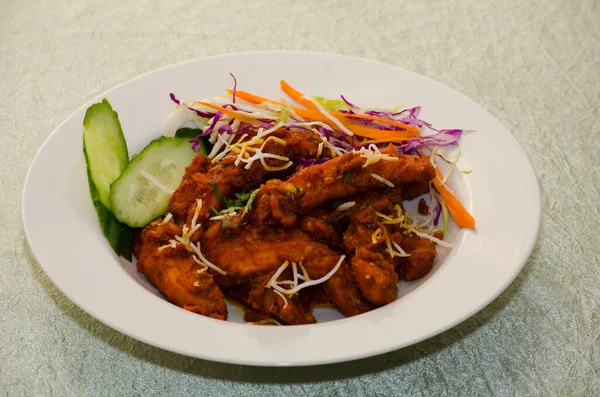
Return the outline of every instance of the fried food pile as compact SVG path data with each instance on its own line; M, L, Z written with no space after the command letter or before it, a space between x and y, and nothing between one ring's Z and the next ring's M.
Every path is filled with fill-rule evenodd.
M138 233L133 246L138 269L170 302L187 310L223 321L227 318L226 297L246 308L245 320L251 322L272 319L290 325L314 323L313 309L319 305L332 305L346 316L355 316L396 300L399 280L416 280L429 272L436 254L435 244L404 227L405 213L402 203L429 191L429 181L435 177L435 171L431 164L417 157L400 154L393 144L380 152L354 151L339 156L323 147L319 135L306 130L281 128L270 135L276 138L264 143L262 150L287 158L294 165L284 169L281 158L269 158L265 162L237 163L238 153L230 152L218 161L198 155L187 168L181 183L169 201L170 215L155 220ZM256 191L250 205L214 216L224 209L227 200L242 192ZM301 161L319 158L329 160L308 166L302 165Z

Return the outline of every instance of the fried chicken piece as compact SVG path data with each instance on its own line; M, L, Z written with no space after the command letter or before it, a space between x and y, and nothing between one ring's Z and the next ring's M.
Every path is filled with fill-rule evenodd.
M169 200L168 208L177 221L184 221L187 217L190 208L194 207L197 199L205 197L208 192L212 192L212 188L204 182L202 183L206 173L210 165L210 159L202 155L198 155L193 159L191 164L186 168L180 184L174 192Z
M350 224L344 234L342 246L349 255L354 255L351 259L351 266L355 280L363 296L370 302L378 306L384 305L396 299L397 291L398 276L395 270L395 264L388 257L383 255L385 248L384 242L387 236L387 228L381 224L377 213L389 213L397 202L401 202L402 188L400 186L390 189L386 189L387 195L380 192L371 192L355 198L356 205L352 207L341 215ZM377 230L381 230L378 238L373 242L373 237Z
M308 235L315 241L322 243L333 249L339 248L340 239L336 230L328 223L324 220L313 216L305 216L299 221L298 226L299 229Z
M178 222L189 221L193 215L196 199L202 199L204 204L198 219L207 219L210 215L210 207L220 210L222 205L216 197L213 186L217 187L220 195L226 197L243 190L248 191L258 188L267 178L278 177L286 177L295 168L291 167L286 170L278 172L267 171L259 161L254 162L248 170L243 162L236 167L237 153L230 153L214 165L210 158L203 156L196 156L191 164L187 167L180 186L173 194L169 202L169 210ZM287 157L292 161L296 161L301 158L317 158L319 144L323 141L320 135L310 131L299 129L286 129L282 128L268 135L282 140L284 144L273 140L266 142L263 152ZM267 164L273 166L285 163L280 160L266 159ZM321 155L327 156L332 153L326 148ZM253 131L251 135L257 132Z
M429 181L414 181L404 185L403 192L403 200L411 200L424 194L430 191Z
M366 248L362 247L357 250L356 254L352 257L351 262L354 277L363 296L370 302L376 305L381 306L389 303L395 300L397 296L398 284L398 278L393 265L386 261L380 253L373 252Z
M238 153L230 153L208 170L208 182L219 184L219 192L225 196L229 196L234 192L255 189L268 178L290 175L294 168L290 166L287 170L275 172L269 171L263 167L259 161L255 161L250 168L246 169L243 162L235 166ZM317 158L319 144L323 141L319 134L301 129L286 129L282 128L273 132L263 139L273 137L283 141L283 144L274 140L268 141L262 151L268 153L288 157L293 163L301 158ZM266 163L271 166L279 166L285 164L285 160L265 159ZM323 155L327 156L331 154L329 149L325 149Z
M368 247L372 250L380 250L383 254L383 246L382 244L387 236L388 229L396 229L396 225L389 225L385 226L380 222L384 219L380 217L376 213L391 214L396 214L395 205L402 205L402 184L393 188L388 188L364 194L352 199L357 203L348 210L343 212L335 211L327 215L328 218L337 222L344 220L349 224L343 236L343 247L347 253L351 254L361 247ZM373 236L378 229L381 230L380 235L374 243Z
M347 261L345 261L338 270L325 284L325 291L330 300L344 316L348 317L353 316L367 312L374 308L371 304L366 301L359 289Z
M278 297L268 298L266 306L264 298L265 286L274 273L285 261L302 263L312 280L321 278L334 268L341 256L324 245L313 241L304 233L296 229L283 230L279 229L260 229L247 224L234 232L224 232L216 233L213 239L205 241L204 256L228 273L226 277L216 276L217 283L228 283L227 288L236 283L252 283L251 301L255 307L261 301L264 309L286 322L305 317L301 308L294 307L294 301L288 299L288 311L281 312L277 302ZM324 283L324 287L331 301L343 314L352 315L371 309L369 305L365 302L356 288L350 288L340 292L336 290L341 286L352 284L354 280L342 279L348 275L340 271L341 267L334 275ZM281 317L282 313L288 315L286 319Z
M300 188L303 192L299 205L303 212L307 212L318 207L327 201L347 198L357 193L385 186L385 184L372 176L374 174L384 178L393 184L398 185L414 181L429 181L435 176L435 172L431 164L415 156L396 154L396 148L392 146L383 152L398 159L398 161L388 161L382 160L370 165L363 167L367 159L360 154L352 152L325 162L302 170L288 179L287 182Z
M400 258L400 264L403 268L402 271L405 281L412 281L420 278L426 275L432 268L436 253L435 244L428 240L412 234L411 234L402 238L396 238L397 241L406 253L411 255L408 257ZM393 239L395 236L391 236Z
M345 199L356 194L385 186L385 184L372 176L372 174L382 177L394 184L399 185L413 181L430 181L435 175L434 167L429 163L415 156L396 154L396 148L392 145L382 153L397 157L397 161L382 161L363 167L367 159L359 153L353 152L335 158L321 164L317 164L302 170L292 176L286 181L271 180L261 187L261 191L256 202L255 219L258 224L278 223L285 227L289 227L295 224L297 213L306 214L322 205L327 201Z
M294 325L317 323L309 306L299 301L299 295L292 297L285 297L285 300L280 296L271 288L264 288L272 276L272 274L268 274L255 281L252 285L253 289L249 292L248 302L254 310L263 310L287 324Z
M178 244L173 248L169 247L159 250L161 246L168 245L170 240L181 233L181 228L171 222L163 223L161 219L153 222L142 231L136 246L138 271L144 274L148 281L159 290L172 303L187 310L217 319L225 320L227 316L227 308L221 291L208 271L200 272L201 268L192 258L182 245Z

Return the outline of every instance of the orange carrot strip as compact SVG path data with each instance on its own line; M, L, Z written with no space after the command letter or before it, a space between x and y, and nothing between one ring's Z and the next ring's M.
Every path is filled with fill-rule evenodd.
M253 104L259 104L265 102L270 102L276 104L281 105L281 103L265 98L258 96L248 92L238 90L237 92L236 90L236 98L238 98ZM232 94L232 90L227 89L228 94Z
M355 134L363 137L390 142L401 142L415 138L418 135L411 131L389 131L366 127L352 121L341 118L342 119L338 119L342 124ZM293 108L298 115L303 118L323 122L329 125L337 131L341 132L338 127L327 118L323 114L317 110L313 110L300 108Z
M375 128L367 127L351 121L341 120L342 124L357 135L368 138L378 140L392 142L402 142L413 139L419 136L419 132L408 131L380 130Z
M297 102L309 109L316 109L315 105L309 100L303 98L303 94L292 87L288 83L281 79L280 84L281 89L292 99Z
M208 107L221 112L231 117L238 119L243 122L249 124L257 126L263 124L258 120L254 119L242 113L229 109L224 108L210 103L199 101L193 102L207 107Z
M443 176L437 167L435 168L436 176L432 181L435 187L443 198L452 217L460 228L466 228L475 230L475 221L473 217L464 207L456 197L448 190L443 182ZM429 156L421 154L422 159L429 160Z
M392 125L403 128L407 131L412 131L417 137L420 133L419 130L416 128L397 121L370 115L366 114L350 114L339 112L331 112L329 113L337 117L353 118L360 119L367 119L377 121L383 123Z

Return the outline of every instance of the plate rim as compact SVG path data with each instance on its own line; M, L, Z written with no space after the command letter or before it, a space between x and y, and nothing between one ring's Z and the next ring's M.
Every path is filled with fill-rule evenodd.
M61 293L87 314L109 327L130 337L156 347L188 356L196 357L213 361L258 366L307 366L349 361L377 355L406 347L430 338L458 325L479 312L493 301L512 284L526 264L536 245L540 231L542 210L541 201L541 192L538 179L530 159L516 139L511 130L506 127L484 107L464 94L441 82L399 66L359 57L325 52L305 51L249 51L221 54L192 59L182 62L172 64L137 75L110 88L95 96L74 111L61 122L47 137L36 153L31 162L25 178L21 200L21 217L25 235L30 251L46 275ZM496 122L506 130L508 136L515 144L528 166L534 181L533 188L534 195L531 199L537 211L533 214L533 232L531 236L531 242L516 261L520 264L493 293L489 294L488 299L481 300L475 308L447 323L443 326L429 332L417 335L405 343L359 354L348 354L344 359L324 359L318 360L266 362L249 359L224 359L217 356L205 356L191 355L189 351L180 350L146 338L138 334L134 334L105 318L101 318L85 307L58 283L42 263L33 248L32 241L26 219L26 198L31 182L31 175L37 160L54 136L78 113L99 99L125 85L161 71L187 64L218 58L262 55L282 54L311 55L344 58L354 61L365 62L394 68L402 72L421 79L425 79L438 85L465 99L493 118ZM314 327L328 323L299 326L296 327ZM350 319L339 320L345 321Z

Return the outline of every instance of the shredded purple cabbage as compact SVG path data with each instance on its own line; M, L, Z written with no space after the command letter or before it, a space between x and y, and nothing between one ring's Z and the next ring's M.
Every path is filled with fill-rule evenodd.
M170 93L170 97L172 101L178 105L180 105L180 100L176 98L174 94L172 93Z
M238 130L238 134L244 134L247 129L252 128L252 126L248 124L243 124Z
M435 134L423 137L416 138L408 142L402 149L402 153L407 154L411 154L418 148L424 146L443 146L456 145L462 134L465 130L455 129L451 129L449 130L440 130Z
M314 159L304 158L300 158L298 161L299 163L303 165L308 166L316 164L321 164L327 161L329 159Z
M215 116L215 114L213 113L203 112L199 110L186 106L186 108L194 112L200 117L201 117L209 119ZM181 101L172 93L170 93L170 97L173 102L181 106Z
M231 134L233 134L233 131L230 125L228 124L224 124L219 127L218 132L220 134L226 133Z
M324 163L330 159L318 159L304 158L300 158L298 161L299 164L294 174L303 169L316 164L320 164Z
M211 124L202 134L198 135L200 137L206 136L210 134L214 129L217 123L221 118L223 115L223 113L221 112L217 112L213 118Z
M230 76L232 77L234 81L234 85L232 91L232 101L235 105L236 101L236 97L237 85L237 80L234 75L230 72Z
M357 106L356 106L350 102L342 95L340 95L341 99L349 106L355 108L357 108Z
M435 213L434 218L434 224L437 228L439 222L440 216L442 212L442 208L440 204L438 203L437 207L434 209Z
M199 139L197 138L199 137L194 137L188 142L191 143L192 143L191 149L196 152L199 150L201 144Z
M221 107L225 108L229 108L235 111L242 111L248 113L249 113L248 111L242 110L235 106L236 105L230 104L226 104Z

